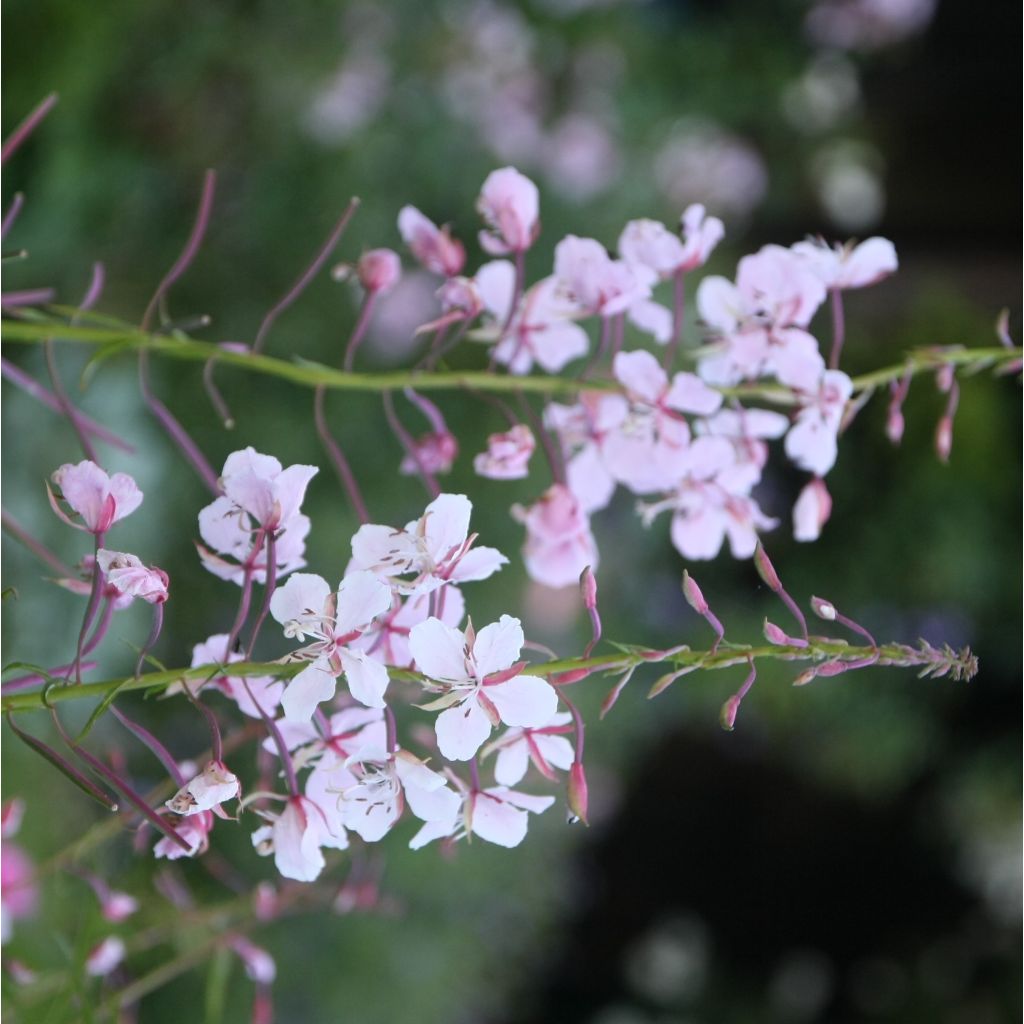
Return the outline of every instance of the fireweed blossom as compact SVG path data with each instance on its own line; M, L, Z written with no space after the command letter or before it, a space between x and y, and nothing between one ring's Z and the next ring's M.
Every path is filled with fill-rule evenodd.
M60 506L52 488L47 485L51 507L61 520L75 528L97 535L103 534L115 523L132 513L142 502L143 496L132 477L120 472L110 476L93 462L86 460L74 465L65 463L53 473L51 479L58 489L64 501L79 518L80 522L74 521Z
M132 598L138 598L150 604L159 604L168 600L168 588L169 580L166 572L156 567L148 568L135 556L128 553L111 551L101 548L96 552L96 559L110 586L120 594Z
M852 394L853 386L851 379L841 371L825 371L815 389L801 397L802 406L795 423L786 436L785 450L790 459L799 467L822 477L834 466L838 452L838 434L846 404Z
M318 471L316 466L296 465L284 468L276 458L259 453L250 447L228 455L220 481L224 494L199 512L199 530L204 543L197 545L204 566L220 578L242 584L247 571L256 582L265 582L268 556L266 534L271 531L275 537L276 572L278 577L304 566L304 542L310 528L309 519L299 511L309 482Z
M581 573L588 566L595 570L599 560L597 545L590 528L589 518L583 505L567 485L555 484L536 502L529 507L513 506L512 515L525 526L527 533L523 554L526 569L531 578L553 589L577 584Z
M344 673L351 695L367 707L383 707L388 675L383 665L360 650L354 650L348 647L376 618L390 610L392 602L391 588L370 572L357 570L350 573L334 593L324 578L314 574L300 573L292 575L286 584L274 592L270 605L271 616L283 626L286 637L304 641L309 637L312 642L291 656L312 662L287 684L281 701L286 719L308 722L319 703L334 697L336 677Z
M432 600L432 594L415 595L403 599L397 594L393 596L391 609L376 619L351 645L386 665L402 668L410 668L414 662L408 641L411 628L430 617L432 603L439 618L447 625L457 627L465 616L465 601L461 591L455 586L450 584L443 589L444 601Z
M527 478L529 471L529 461L535 449L536 443L533 433L525 424L518 424L506 432L493 434L488 437L488 449L474 457L474 469L477 474L491 479L502 480Z
M438 226L413 206L407 205L400 210L398 218L398 229L405 244L424 268L433 273L449 278L459 275L465 263L466 254L463 244L450 236L448 228Z
M170 811L185 817L211 810L217 811L222 802L240 797L240 785L237 776L232 773L223 762L209 761L202 772L180 789L165 805Z
M554 714L549 721L542 726L534 728L515 727L507 729L504 734L485 747L482 753L483 757L496 752L494 771L495 779L502 786L512 787L519 783L526 774L531 762L546 779L552 780L556 779L555 768L568 772L575 760L574 746L564 735L573 730L572 714L566 712Z
M898 259L892 241L876 236L856 245L852 243L829 245L821 239L813 239L791 245L792 251L807 262L829 290L855 289L872 285L898 270Z
M326 864L320 846L333 846L335 841L328 829L324 813L318 805L304 796L289 797L284 808L278 815L260 812L270 823L256 830L252 836L253 845L259 854L266 856L273 854L276 868L283 877L299 881L311 882L317 878Z
M431 711L444 708L434 724L441 755L450 760L469 760L475 755L497 724L533 727L545 724L556 711L558 698L554 689L545 680L520 674L524 665L517 662L525 639L519 620L504 614L498 622L486 626L477 633L469 625L464 632L447 626L436 618L430 618L411 629L409 643L417 668L429 679L437 683L442 695L427 706Z
M465 495L442 494L428 505L422 517L397 530L383 525L367 524L361 526L352 539L352 568L368 570L384 580L399 594L426 594L452 583L457 584L486 579L508 561L499 551L489 547L473 547L477 534L469 535L469 520L473 505Z
M511 166L493 172L486 178L477 201L477 209L489 229L479 233L480 246L491 255L520 254L530 248L539 233L539 191L534 183Z

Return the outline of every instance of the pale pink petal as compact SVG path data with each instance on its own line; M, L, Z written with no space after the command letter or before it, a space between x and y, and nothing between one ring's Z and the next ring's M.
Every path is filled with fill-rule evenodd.
M497 755L494 771L496 781L504 786L511 786L517 784L526 774L529 764L529 748L524 736L514 742L500 748Z
M320 662L313 662L288 682L282 696L281 703L286 719L298 722L305 722L311 719L318 704L333 698L336 688L334 675Z
M497 623L490 624L481 629L477 635L473 648L473 657L477 670L477 678L482 678L510 667L518 660L525 639L520 620L508 615L502 615ZM489 694L497 687L487 689Z
M568 488L578 501L582 511L588 514L606 507L610 502L616 487L616 481L605 465L596 444L587 444L568 463L566 472Z
M651 336L657 344L665 344L671 339L673 330L673 313L664 306L652 300L640 300L632 304L627 311L628 320L638 329Z
M472 504L464 494L441 494L428 505L422 518L424 538L427 549L435 562L442 562L464 543L468 535Z
M442 712L435 721L435 729L438 745L442 755L448 760L465 761L472 758L489 736L492 728L490 720L475 696L471 695L465 701Z
M411 571L420 559L414 538L405 531L382 525L364 524L353 535L351 543L353 558L352 565L359 569L367 569L375 573L388 576L401 575Z
M499 796L503 801L533 813L541 813L554 804L556 798L552 796L539 796L512 790L506 790L500 787L496 787L485 791Z
M343 668L351 696L366 707L377 708L385 707L384 697L389 681L388 673L384 666L364 652L340 648L337 652Z
M275 621L286 627L292 621L300 622L310 617L318 617L323 614L326 601L330 594L330 585L319 575L307 573L293 573L283 586L276 588L271 598L270 612Z
M565 736L535 733L533 739L544 760L552 767L568 770L576 760L573 745ZM502 782L499 778L497 781Z
M517 847L526 836L528 825L528 816L526 812L485 792L474 795L471 823L472 832L487 841L508 848Z
M391 588L369 571L358 570L348 574L340 584L337 594L336 617L336 633L341 636L366 627L372 620L390 610L392 602Z
M794 538L798 541L807 542L817 540L823 527L830 517L832 506L832 500L822 479L814 478L803 488L793 509Z
M409 845L410 849L417 850L436 839L445 838L453 833L457 825L457 812L450 819L426 822L419 830L410 841Z
M557 709L558 703L557 693L552 686L540 678L524 675L520 675L503 683L485 687L484 692L496 707L503 722L508 725L537 728L548 722Z
M630 352L621 352L616 355L613 364L613 373L634 399L640 399L652 405L656 404L668 388L668 377L652 353L643 350Z
M679 372L674 375L670 389L664 400L665 405L683 412L704 416L712 415L721 407L722 399L720 392L707 386L697 375L686 372Z
M689 515L676 514L672 519L671 530L671 540L676 549L686 558L696 560L705 560L713 558L718 554L725 538L726 524L720 513L709 508Z
M509 260L495 260L482 265L473 279L484 306L494 317L496 321L503 323L508 317L514 293L515 277L515 267Z
M431 679L453 682L465 681L470 677L466 662L466 640L462 631L445 624L434 616L412 627L409 637L409 647L418 669Z
M539 365L550 373L557 373L573 360L582 357L589 351L590 343L589 337L584 329L571 321L563 320L549 323L531 332L529 345Z
M746 315L746 306L736 286L726 278L719 276L707 276L699 284L696 295L696 301L701 320L710 327L727 334L732 332L737 328L742 317Z
M116 508L114 518L115 522L124 518L140 506L144 496L137 486L133 478L123 473L115 473L110 477L109 486L109 493L115 498Z
M872 237L856 246L845 261L841 270L838 286L844 288L859 288L873 284L896 271L899 267L895 248L892 242L880 237Z
M284 810L273 826L273 841L276 867L284 877L300 881L313 881L318 877L325 863L317 841L321 830L311 816L319 814L317 808L303 797L294 797L289 800Z
M483 546L473 548L462 557L448 576L449 580L453 583L459 583L479 581L490 577L504 565L508 563L508 559L494 548Z
M535 184L514 168L508 167L491 172L485 180L476 207L494 233L483 236L491 246L487 251L498 252L523 252L532 244L538 229L539 193Z

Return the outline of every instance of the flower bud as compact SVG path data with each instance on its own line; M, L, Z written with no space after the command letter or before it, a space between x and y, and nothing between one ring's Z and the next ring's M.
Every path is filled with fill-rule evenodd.
M905 425L903 414L899 408L891 408L889 412L886 424L886 434L891 443L895 445L899 444L903 436Z
M789 644L789 638L781 628L765 618L763 628L763 634L766 640L770 643L776 645L784 646Z
M778 593L782 590L781 582L761 543L758 542L754 553L753 560L758 573L762 580L773 592Z
M803 686L808 684L814 680L818 672L817 668L809 668L796 677L793 682L792 686Z
M596 608L597 602L597 590L596 579L589 565L583 570L580 576L580 585L582 597L586 608L589 610Z
M685 598L690 606L699 614L705 616L709 610L709 606L698 585L689 574L687 570L684 570L682 581L682 587Z
M947 414L942 416L938 422L935 437L935 446L937 454L941 461L948 462L951 451L953 439L953 424L952 417Z
M588 824L588 787L584 767L581 762L574 762L570 770L568 786L568 805L573 814L585 824Z
M837 614L836 609L833 604L816 596L811 596L811 606L814 613L820 618L827 621L835 621Z
M728 731L733 731L737 715L741 702L741 697L737 694L733 694L723 705L720 712L720 723L722 728Z
M391 289L398 281L401 275L401 263L398 254L388 248L381 248L366 251L359 260L356 270L360 283L368 292L379 294Z
M90 976L99 977L105 976L115 969L123 960L125 953L125 944L118 936L109 936L91 950L87 957L85 964L86 971Z

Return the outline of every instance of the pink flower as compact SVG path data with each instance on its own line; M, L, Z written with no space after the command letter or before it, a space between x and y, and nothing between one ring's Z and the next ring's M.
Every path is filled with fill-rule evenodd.
M484 250L493 255L525 252L533 243L539 232L539 194L535 184L511 166L493 172L485 179L477 204L477 209L490 229L480 233L479 240Z
M64 464L52 474L52 481L58 487L65 502L81 519L81 523L74 522L59 506L52 489L48 488L51 507L64 522L76 528L98 535L105 533L114 523L126 517L142 503L143 495L132 478L126 474L118 473L110 476L92 461L82 461L76 465Z
M705 216L705 208L700 204L694 204L686 208L681 217L682 238L672 233L660 222L647 219L630 221L623 230L618 243L618 252L628 264L646 266L664 280L677 274L692 271L706 262L711 252L724 235L724 227L718 218Z
M364 252L360 258L356 267L357 276L364 289L371 294L382 294L395 286L401 277L401 262L397 253L388 248L378 248Z
M92 554L87 554L78 563L80 575L76 577L55 579L54 582L71 592L81 596L87 597L91 594L93 569L96 557ZM134 597L130 591L122 591L105 580L102 593L104 599L111 602L114 610L122 610L132 604Z
M319 703L334 697L336 677L344 672L352 697L368 707L384 707L383 697L389 681L386 669L361 650L352 650L347 645L360 636L373 620L391 609L392 597L390 588L368 571L353 571L345 578L335 594L321 576L304 573L293 574L285 585L274 592L270 606L271 615L284 626L285 636L303 641L309 636L313 642L296 654L312 662L287 684L282 699L285 718L294 721L309 721Z
M875 283L895 272L898 268L897 255L892 241L879 237L872 237L857 245L852 243L829 245L819 238L797 243L791 247L793 252L806 261L814 273L818 275L829 290L836 289L844 290L864 287Z
M569 235L556 245L554 273L563 292L583 312L608 317L625 312L636 303L649 298L656 274L643 264L629 264L621 260L614 260L597 240Z
M832 500L823 480L816 477L803 488L793 508L794 537L798 541L806 542L817 540L823 527L830 517L832 506Z
M474 458L474 469L478 474L487 478L505 480L526 478L529 472L528 465L536 444L533 434L525 424L518 424L506 432L493 434L488 437L488 449Z
M126 952L125 945L122 939L116 936L108 936L89 952L85 962L85 972L94 977L103 977L113 971L123 960Z
M398 228L403 240L415 257L427 270L450 278L460 274L465 262L465 250L461 242L451 238L447 227L439 228L412 205L407 205L399 211Z
M406 751L399 750L389 757L382 746L376 749L367 748L350 758L345 766L357 774L359 781L342 793L340 803L342 820L347 828L358 833L365 842L379 841L400 818L407 802L414 815L426 822L450 819L460 805L459 796L446 785L444 776L430 769L421 761Z
M461 805L448 820L427 822L410 842L410 848L418 849L437 838L449 838L457 840L471 833L488 842L507 848L517 847L526 836L528 825L528 812L542 813L555 802L554 796L536 796L515 791L503 786L494 787L483 790L469 790L463 783Z
M353 568L366 569L386 579L395 591L408 594L425 594L451 583L460 583L486 579L508 561L501 553L490 547L473 547L476 535L469 536L469 522L472 505L465 495L442 494L428 505L422 517L398 530L382 525L368 524L361 526L352 539ZM397 578L412 575L411 582Z
M225 496L237 507L251 516L264 530L275 530L282 527L298 514L309 482L319 471L317 467L308 465L294 465L284 469L276 458L258 453L251 447L228 455L220 480Z
M698 203L687 206L680 218L680 228L684 245L684 250L681 264L678 269L687 273L705 264L711 253L724 236L724 225L718 217L707 217L704 206Z
M184 692L186 685L194 696L202 690L213 687L235 702L242 713L253 718L261 717L257 704L266 714L273 716L280 703L285 683L270 676L248 677L212 674L204 680L172 683L165 692L169 695ZM227 651L228 634L217 634L194 646L190 667L217 666L245 660L239 651Z
M121 552L116 552L101 548L96 552L96 559L108 582L118 593L143 600L151 604L161 604L167 600L169 579L167 573L156 567L148 568L134 555Z
M515 786L525 776L530 762L548 779L555 779L554 767L568 771L574 761L574 747L564 734L572 730L572 716L568 712L555 714L544 726L536 728L512 727L484 750L484 756L497 751L495 766L495 780L503 786Z
M668 376L650 352L639 350L616 355L613 365L615 376L625 388L630 405L627 417L607 434L602 449L605 464L614 477L640 495L670 488L682 472L682 464L691 434L684 413L710 415L719 409L722 397L691 373L676 373L670 385Z
M276 978L276 965L274 959L268 951L255 945L242 936L234 936L230 942L231 948L240 958L247 976L251 980L263 985L271 985Z
M523 554L527 571L531 578L549 587L563 587L577 584L581 573L588 565L596 570L599 558L588 517L581 503L567 486L555 483L537 502L527 508L513 506L513 516L525 525L527 533Z
M432 603L434 613L447 625L458 626L465 615L465 603L461 590L450 584L438 592L438 597L432 602L430 594L413 595L403 601L395 595L390 612L379 617L357 640L353 641L353 645L384 664L402 668L410 668L414 661L407 642L411 628L429 616Z
M816 393L805 397L805 402L785 440L785 450L790 459L801 468L822 477L833 467L837 456L837 437L846 404L853 391L852 381L843 371L829 370L822 375Z
M34 865L19 845L10 840L19 830L25 804L19 800L12 800L3 807L3 842L0 846L0 942L6 942L10 937L15 920L32 917L36 911L38 900L38 892L34 877Z
M306 797L295 796L289 798L281 815L271 816L271 824L260 828L252 836L253 844L259 853L266 855L273 852L276 867L283 877L299 881L314 881L323 869L325 862L320 848L325 837L325 822L321 809Z
M509 324L499 337L493 352L494 359L515 374L527 374L535 361L549 373L557 373L569 362L586 354L589 348L589 339L586 332L571 319L582 311L563 294L555 277L544 278L525 292L518 307L511 316L515 287L515 272L510 261L498 260L484 265L476 276L477 287L485 308L494 320L495 332Z
M213 814L207 810L184 818L175 826L175 830L190 847L187 851L169 837L163 835L154 847L154 856L174 860L184 857L193 857L205 852L209 844L208 836L214 824Z
M415 457L411 454L406 454L400 463L399 472L405 475L415 475L423 471L432 474L444 474L450 471L458 452L458 443L454 435L448 432L443 433L429 432L414 440Z
M474 756L499 721L516 726L540 726L549 721L557 707L557 694L547 682L536 677L520 675L523 665L516 663L525 639L519 619L503 615L498 622L485 627L477 634L470 625L464 632L447 626L435 617L412 628L409 643L418 668L425 676L442 684L444 695L428 707L445 707L434 725L441 754L450 760L468 760Z
M235 799L240 796L240 787L238 778L222 762L209 761L202 772L180 789L165 805L172 812L185 817L216 808L226 800Z

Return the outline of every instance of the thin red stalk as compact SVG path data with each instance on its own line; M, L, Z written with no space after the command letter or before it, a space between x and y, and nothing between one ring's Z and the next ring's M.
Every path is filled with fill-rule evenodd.
M468 761L468 763L471 779L472 792L476 793L482 790L479 774L479 769L476 755Z
M392 755L397 748L397 726L395 716L392 709L389 705L385 705L386 734L387 752Z
M833 340L829 363L830 369L834 370L838 369L845 336L845 325L842 295L841 289L834 287L831 291L833 327Z
M204 389L225 429L233 429L235 422L233 416L214 379L214 372L216 364L216 355L207 360L203 367L202 378Z
M13 225L19 215L24 203L24 194L20 192L14 195L10 206L4 215L2 223L0 227L0 239L5 238L8 232Z
M163 618L163 602L155 602L153 606L153 616L151 630L138 656L135 669L135 677L139 679L146 656L158 640L162 630Z
M262 550L265 539L265 532L261 528L255 534L252 551L248 555L243 567L243 580L239 605L234 622L229 633L226 648L226 656L229 657L240 634L249 613L251 600L255 562Z
M492 406L505 418L510 428L513 428L519 425L520 420L507 404L495 396L467 385L465 388L466 392L478 399Z
M201 244L207 228L212 207L216 183L216 172L210 169L205 172L199 204L191 232L181 253L159 284L144 314L141 325L143 331L148 331L153 316L161 299L187 269L194 259Z
M436 479L427 469L422 457L417 448L414 440L405 429L398 418L391 395L391 391L383 391L382 400L388 424L405 451L415 464L419 476L432 499L437 497L442 491Z
M62 577L71 578L75 575L74 571L43 544L26 531L13 517L6 509L0 509L0 521L4 529Z
M865 628L846 616L836 611L835 620L854 632L866 638L872 647L877 647L878 645L871 633Z
M148 353L142 349L139 353L139 374L140 388L144 399L152 412L171 439L177 446L203 482L215 497L221 493L218 477L198 447L181 424L160 400L153 393L150 386L149 375Z
M145 745L162 764L178 788L184 786L187 781L180 770L175 759L161 742L148 730L123 714L116 706L112 704L110 710L114 717L141 742Z
M4 142L0 151L0 165L6 162L42 121L58 101L58 94L54 92L45 97L34 109L18 126Z
M260 353L267 334L280 314L296 301L322 267L336 246L361 201L357 197L353 197L312 262L303 272L288 291L265 315L252 346L253 353Z
M575 704L567 697L562 689L557 689L559 698L573 717L575 729L575 762L579 764L583 761L585 726L582 716Z
M0 371L4 377L21 388L28 394L55 412L62 413L58 399L47 389L6 359L0 358ZM80 426L93 436L129 454L134 454L135 449L130 445L86 415L78 412Z
M325 418L324 405L326 390L322 385L316 388L314 395L314 418L318 435L333 464L338 477L361 524L369 523L368 511L346 457L331 434Z
M562 455L560 445L556 446L549 431L544 426L543 422L524 395L522 391L517 390L516 395L520 405L526 415L543 450L551 470L553 482L564 484L566 480L566 469Z
M56 363L56 355L52 338L44 341L44 352L49 375L55 396L63 413L68 419L88 460L95 462L99 462L94 448L81 421L81 415L68 396L59 375ZM78 314L88 311L98 299L102 291L105 278L102 263L94 262L89 286L76 314L72 319L72 325L78 320Z
M293 762L289 751L281 733L275 722L257 701L250 687L247 679L243 677L241 681L254 705L259 713L275 744L283 767L289 792L292 797L299 797L299 789Z
M53 288L37 288L5 293L0 297L0 305L6 309L13 309L23 306L35 306L44 304L52 301L56 293Z
M375 303L377 293L373 291L368 291L365 296L354 328L346 347L343 363L343 370L351 373L356 354L366 332Z
M211 745L212 759L217 762L223 762L223 743L219 725L213 711L208 707L186 686L184 690L189 700L203 715L207 723L211 737Z
M682 341L685 311L685 293L684 272L680 268L673 277L673 321L672 336L666 348L663 360L663 367L667 372L673 366Z
M276 537L273 529L266 532L266 562L264 600L252 631L246 651L246 659L250 660L261 628L269 612L271 602L276 586L277 567L276 562Z
M98 605L102 588L103 575L96 555L102 544L103 534L94 534L94 557L91 588L78 639L75 660L72 664L76 683L81 683L81 663L86 634L91 627Z

